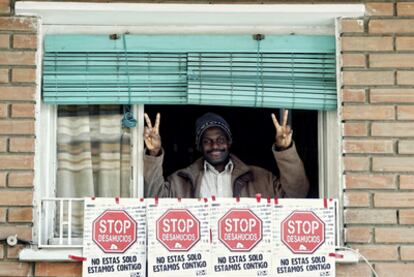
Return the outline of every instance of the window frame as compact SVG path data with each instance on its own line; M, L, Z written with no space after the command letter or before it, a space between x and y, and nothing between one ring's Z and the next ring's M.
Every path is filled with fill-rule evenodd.
M218 5L190 4L132 4L100 3L28 2L20 1L15 4L16 15L27 15L39 17L38 26L38 47L36 61L37 66L36 111L36 149L35 159L34 202L35 208L33 234L34 241L39 242L39 202L42 197L49 196L55 183L56 161L51 161L56 150L47 146L56 145L56 138L43 139L48 134L56 134L56 111L47 111L41 101L41 88L43 39L45 34L58 33L103 33L107 34L128 32L145 34L212 33L227 33L250 34L254 33L287 34L291 33L304 34L332 34L336 36L337 46L339 42L338 17L356 17L364 15L364 4L304 4L292 5L240 4ZM341 208L342 183L341 164L341 131L339 119L341 101L338 96L338 109L330 112L318 111L319 177L319 197L338 197ZM68 254L81 255L81 248L73 248L39 249L26 249L20 253L20 259L31 261L41 260L68 261ZM134 196L143 197L143 140L133 139L136 143L132 146L133 164ZM154 20L164 17L166 11L170 14L169 21L155 24L147 24L150 22L136 22L130 17L141 18L135 13L144 12ZM183 13L191 14L194 22L175 25L174 20L180 22ZM137 138L143 133L144 125L142 119L133 131L132 137ZM134 105L134 114L139 118L143 118L144 105ZM219 12L227 15L218 21L214 16ZM263 23L261 19L265 14L273 19ZM338 223L339 238L342 239L342 224ZM340 70L337 74L338 92L340 84ZM335 170L327 170L325 165L334 166ZM337 49L337 67L339 68L339 53ZM107 16L116 12L118 16ZM90 26L91 17L95 24ZM47 174L43 175L46 169Z

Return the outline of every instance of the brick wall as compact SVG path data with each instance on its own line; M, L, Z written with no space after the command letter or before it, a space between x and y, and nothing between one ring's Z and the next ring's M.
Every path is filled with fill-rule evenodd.
M371 2L366 4L366 17L359 20L343 20L341 43L342 47L343 85L342 95L343 103L343 110L344 192L344 204L345 240L348 245L357 249L373 263L379 276L412 276L414 269L414 249L411 245L414 241L414 231L411 227L414 222L414 159L413 155L414 151L414 91L411 87L414 83L414 23L414 2L400 2L391 1L382 3ZM341 266L341 276L371 276L367 267L360 263L360 269L356 275L354 266Z
M32 237L33 189L34 137L34 121L35 73L36 29L36 20L29 18L12 17L13 7L9 0L0 0L0 240L12 234L17 234L19 238L30 241ZM14 247L8 247L3 241L0 245L0 276L25 276L32 275L33 267L30 263L18 261L18 253L24 245L20 244Z
M342 42L343 89L341 91L343 132L344 200L345 243L358 250L373 262L379 276L411 276L414 271L414 200L414 34L414 2L372 1L366 4L366 17L359 19L344 19L341 24ZM14 17L12 0L0 0L0 239L15 233L25 240L31 240L33 189L35 76L36 27L37 21L32 18ZM0 276L80 276L81 263L32 263L20 262L17 257L23 243L11 248L1 241L0 246ZM369 269L364 263L354 265L339 265L337 276L372 276ZM339 2L322 0L313 2ZM276 0L264 2L286 2ZM209 2L196 0L191 2ZM248 1L259 3L263 1Z

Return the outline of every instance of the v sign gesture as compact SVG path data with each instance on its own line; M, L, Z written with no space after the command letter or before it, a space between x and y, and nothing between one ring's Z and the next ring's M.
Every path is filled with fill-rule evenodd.
M158 114L157 112L155 124L153 127L151 121L147 113L144 114L145 120L147 125L144 130L144 139L146 147L149 151L150 155L154 156L158 155L161 149L161 138L159 134L160 116L159 112Z
M280 125L276 117L272 112L271 116L276 130L275 145L276 147L282 149L282 150L287 148L291 145L292 139L292 133L291 127L287 125L288 117L288 110L285 110L283 114L282 123L282 125Z

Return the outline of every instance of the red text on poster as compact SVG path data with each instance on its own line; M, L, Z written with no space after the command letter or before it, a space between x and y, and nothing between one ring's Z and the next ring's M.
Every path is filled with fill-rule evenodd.
M251 250L262 240L262 222L250 209L230 209L218 222L218 228L219 240L230 250L236 252L246 252Z
M120 210L106 210L97 218L93 221L92 230L92 240L106 253L123 253L137 240L137 223L127 212Z
M311 211L294 211L285 219L281 223L281 240L294 254L310 254L315 252L325 241L325 224L316 214Z
M162 244L170 251L187 251L191 249L200 239L200 224L197 218L192 215L188 210L184 209L170 209L163 214L156 222L156 236L158 241Z

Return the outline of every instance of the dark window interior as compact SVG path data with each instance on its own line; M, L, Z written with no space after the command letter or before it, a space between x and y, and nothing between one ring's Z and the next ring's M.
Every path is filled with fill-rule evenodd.
M157 112L161 113L160 133L163 147L165 151L164 171L165 177L179 169L187 166L202 155L195 149L195 122L197 118L207 112L214 112L224 117L231 127L233 135L233 143L231 152L240 158L247 164L259 165L277 174L276 165L271 150L275 135L275 129L270 116L272 112L279 116L279 110L263 108L251 108L183 105L146 105L145 110L153 121ZM318 153L317 130L317 111L299 110L292 110L289 116L293 132L293 137L300 156L304 163L311 186L308 198L318 198Z

